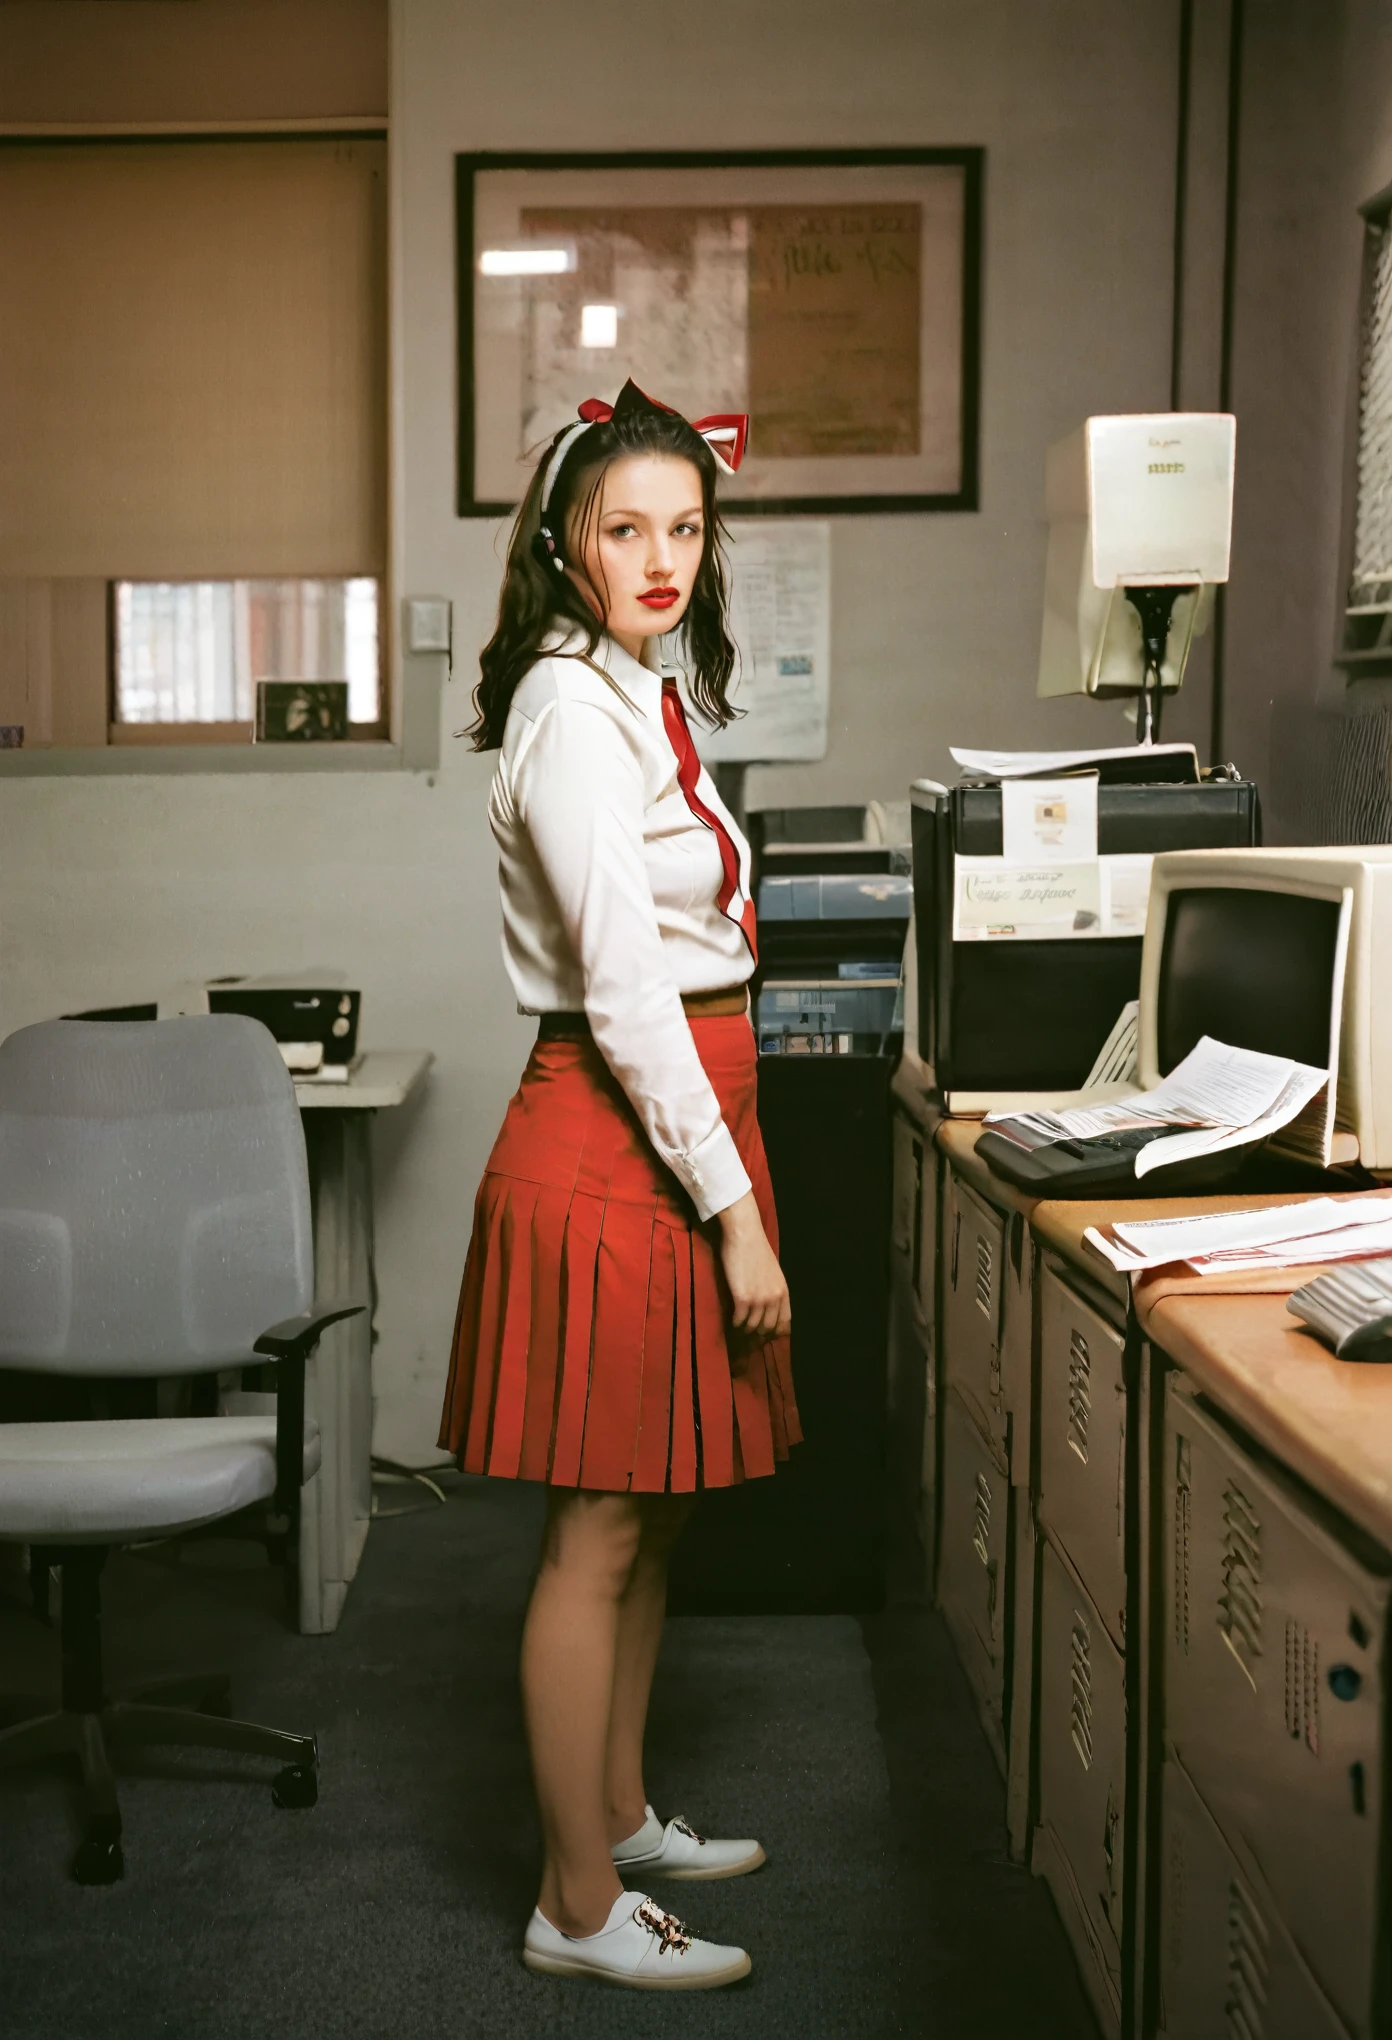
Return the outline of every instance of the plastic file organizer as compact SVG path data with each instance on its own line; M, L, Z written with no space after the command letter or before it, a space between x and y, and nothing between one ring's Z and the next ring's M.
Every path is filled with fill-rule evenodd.
M1195 783L1102 785L1098 789L1098 849L1105 902L1110 885L1115 908L1076 936L1030 939L974 929L970 940L958 938L959 860L1002 857L1002 803L999 783L969 783L950 789L922 780L912 787L913 874L920 1053L942 1093L1069 1090L1082 1086L1124 1004L1138 995L1147 878L1143 859L1165 850L1254 847L1261 838L1257 788L1249 781L1219 780Z

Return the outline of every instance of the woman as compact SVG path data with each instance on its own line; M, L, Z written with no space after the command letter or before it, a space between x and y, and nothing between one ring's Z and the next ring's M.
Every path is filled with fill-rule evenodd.
M800 1435L789 1364L790 1311L755 1103L756 1054L746 988L756 957L747 847L694 751L675 679L662 676L657 641L679 629L691 701L715 725L727 722L733 665L715 499L716 453L732 472L743 452L746 419L686 421L627 384L613 406L589 401L540 462L512 536L497 628L482 656L474 744L500 753L488 811L500 852L505 960L522 1010L540 1015L539 1036L489 1161L476 1206L440 1439L466 1470L548 1482L548 1515L521 1648L524 1709L546 1848L540 1896L524 1939L531 1969L657 1988L713 1987L748 1973L748 1954L695 1939L653 1900L620 1882L740 1876L765 1860L756 1841L704 1841L682 1820L657 1818L643 1788L643 1731L664 1616L668 1557L699 1490L769 1473Z

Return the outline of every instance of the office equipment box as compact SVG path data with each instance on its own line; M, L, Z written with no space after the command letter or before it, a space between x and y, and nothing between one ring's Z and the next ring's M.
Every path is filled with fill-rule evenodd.
M949 789L921 780L912 787L913 874L920 1055L943 1092L1070 1089L1082 1086L1122 1007L1138 994L1142 936L1089 934L1059 939L953 940L957 856L1000 857L1003 849L1000 784L970 783ZM1250 847L1261 840L1257 788L1250 782L1217 780L1197 783L1100 785L1098 792L1098 850L1101 857L1148 855L1172 849Z
M1006 1682L1011 1491L1003 1456L980 1431L958 1393L948 1389L941 1403L941 1501L938 1560L938 1600L974 1695L983 1726L1003 1775L1007 1760L1007 1695Z
M1167 1382L1164 1448L1168 1594L1164 1638L1164 1706L1167 1739L1238 1860L1268 1894L1305 1961L1351 2031L1363 2036L1386 2032L1389 2011L1379 1970L1387 1960L1386 1790L1388 1558L1254 1446L1243 1441L1175 1374Z
M1159 1986L1155 2040L1233 2040L1237 2034L1257 2040L1346 2040L1348 2030L1319 1987L1261 1883L1246 1875L1180 1764L1171 1757L1163 1764L1159 1939Z
M1104 2034L1120 2033L1123 2001L1127 1715L1123 1661L1089 1595L1047 1535L1042 1544L1038 1625L1038 1821L1033 1838L1030 1866L1048 1882Z
M1082 1295L1076 1276L1068 1281L1047 1254L1038 1273L1039 1381L1039 1521L1070 1559L1119 1650L1126 1648L1125 1463L1127 1421L1123 1328L1117 1320L1121 1307Z

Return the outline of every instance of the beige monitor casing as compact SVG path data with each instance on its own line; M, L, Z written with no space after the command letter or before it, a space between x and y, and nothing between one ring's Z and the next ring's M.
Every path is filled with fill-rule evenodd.
M1160 1080L1157 1058L1157 1000L1168 903L1171 892L1205 886L1288 892L1338 903L1349 896L1350 912L1338 1053L1338 1123L1356 1136L1361 1164L1371 1171L1392 1171L1392 845L1295 849L1197 850L1162 853L1154 860L1142 962L1138 1032L1138 1080L1144 1090Z

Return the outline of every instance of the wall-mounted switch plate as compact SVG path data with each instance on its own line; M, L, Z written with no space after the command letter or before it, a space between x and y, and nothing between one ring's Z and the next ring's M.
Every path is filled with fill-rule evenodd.
M446 598L409 598L406 602L406 650L413 654L450 654L452 641L452 604Z

